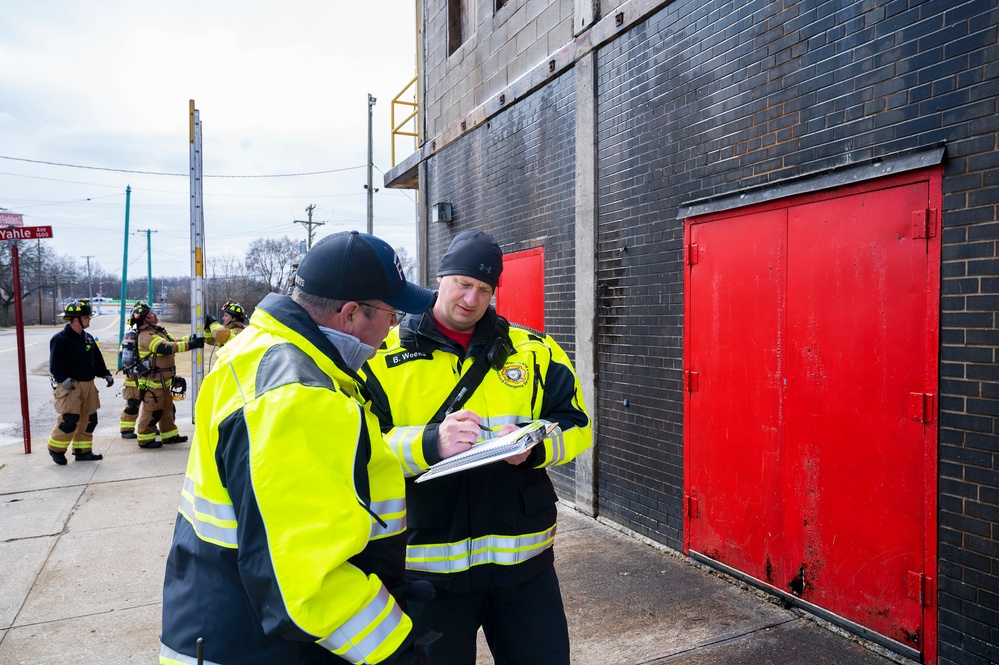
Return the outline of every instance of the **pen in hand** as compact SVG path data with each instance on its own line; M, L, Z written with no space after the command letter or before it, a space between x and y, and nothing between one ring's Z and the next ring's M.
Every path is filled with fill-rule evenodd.
M447 409L444 414L444 418L451 414L454 410L456 405L461 401L467 391L467 387L462 387L462 388L452 401Z

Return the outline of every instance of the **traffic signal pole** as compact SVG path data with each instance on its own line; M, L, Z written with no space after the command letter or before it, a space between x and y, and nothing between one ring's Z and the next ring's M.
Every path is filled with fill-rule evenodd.
M131 190L130 185L126 187L124 229L124 239L123 262L120 305L119 340L118 369L121 370L123 366L122 362L120 346L124 336L124 331L127 318L126 311L128 259L129 237L129 226L130 196Z

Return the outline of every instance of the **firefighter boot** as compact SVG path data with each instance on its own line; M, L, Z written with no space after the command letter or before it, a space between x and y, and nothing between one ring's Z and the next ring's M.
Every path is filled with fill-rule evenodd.
M67 465L67 459L64 453L60 453L54 452L50 450L49 453L54 462L58 465Z
M122 439L137 439L137 434L133 431L123 431L120 435Z
M74 461L98 461L103 459L103 455L99 454L95 454L90 450L86 450L76 451L75 449L73 453L74 457Z
M172 444L185 442L188 440L188 436L176 435L175 436L163 439L161 443L168 444Z

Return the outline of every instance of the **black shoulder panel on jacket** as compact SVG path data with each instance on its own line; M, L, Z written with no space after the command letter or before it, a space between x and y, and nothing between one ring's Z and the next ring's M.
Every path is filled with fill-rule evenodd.
M271 390L293 383L315 387L322 387L332 390L337 389L332 379L322 371L311 357L293 344L285 343L268 348L258 366L256 381L256 397Z
M518 323L510 322L510 327L514 327L525 331L536 336L540 340L544 340L546 334L544 333Z

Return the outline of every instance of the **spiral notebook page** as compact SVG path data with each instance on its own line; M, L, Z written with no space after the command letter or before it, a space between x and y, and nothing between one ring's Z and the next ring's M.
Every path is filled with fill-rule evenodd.
M426 480L502 460L521 453L541 442L556 428L556 424L543 420L536 420L506 435L493 439L478 442L468 450L435 464L425 473L416 480L417 484Z

